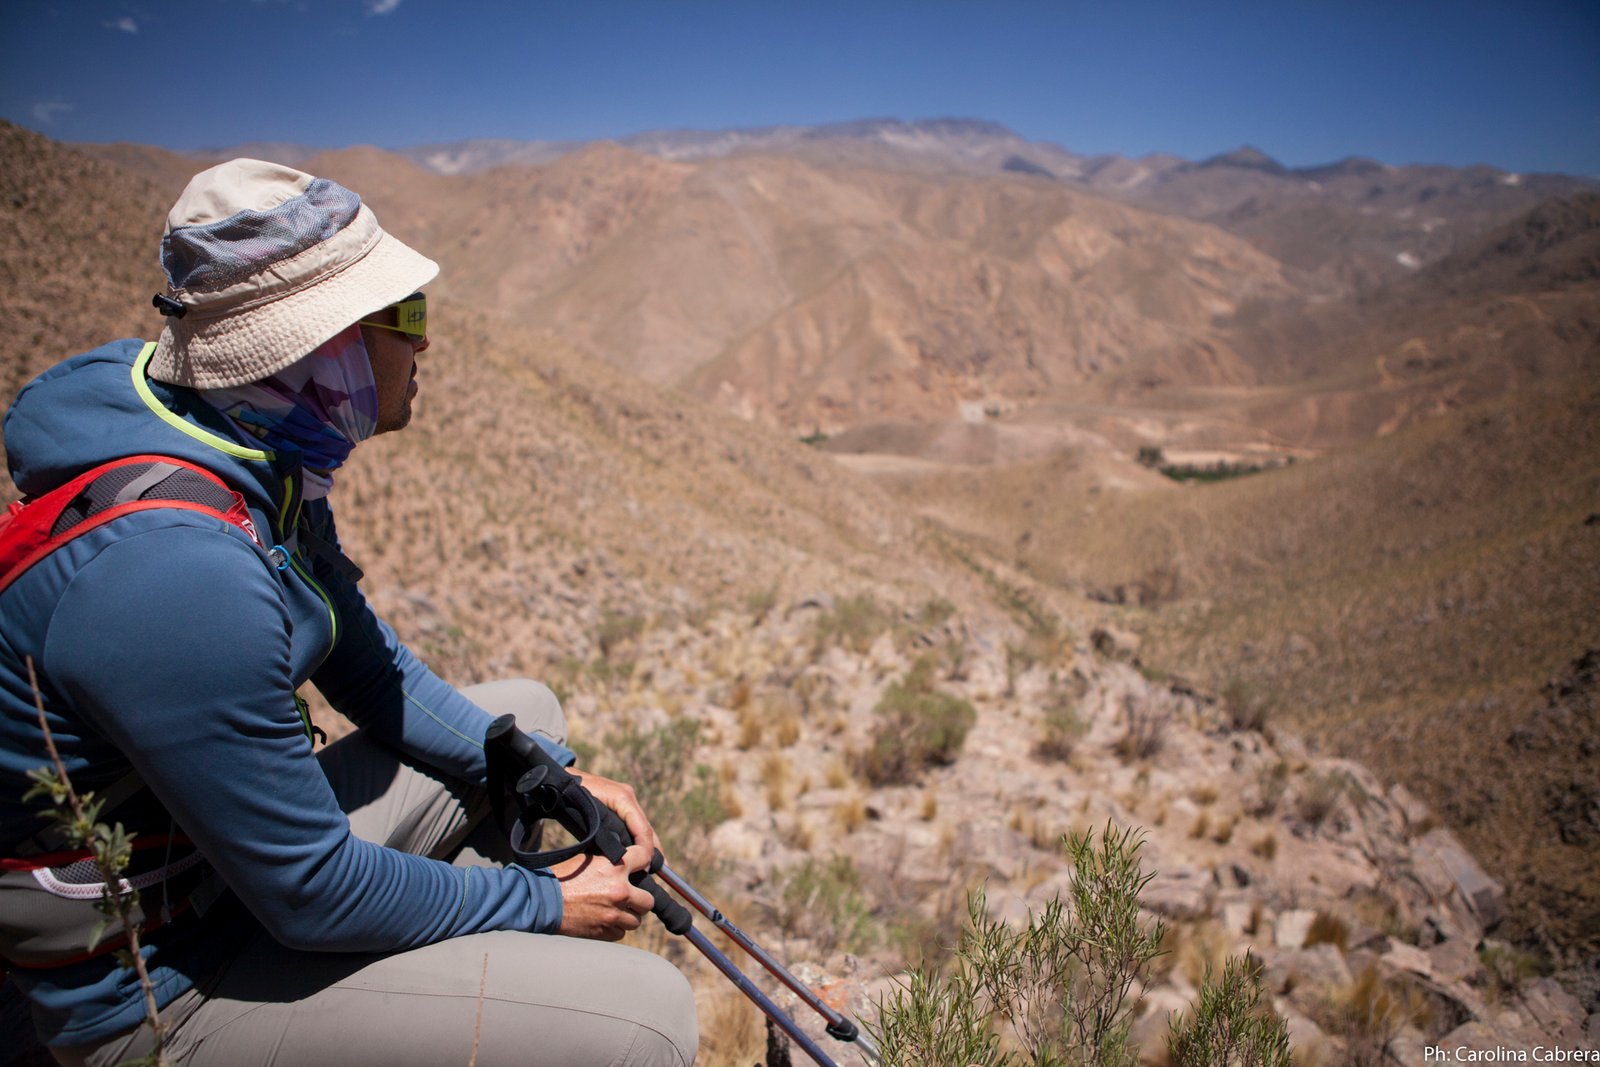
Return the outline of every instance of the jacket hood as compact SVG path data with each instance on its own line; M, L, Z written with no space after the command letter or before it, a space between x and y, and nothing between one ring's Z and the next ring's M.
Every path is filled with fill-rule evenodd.
M37 377L22 390L4 418L4 442L11 478L23 495L38 496L105 461L145 453L181 458L212 470L263 510L276 513L284 475L299 469L299 455L276 454L240 444L223 417L191 390L150 380L144 370L154 347L136 338L113 342L65 361Z

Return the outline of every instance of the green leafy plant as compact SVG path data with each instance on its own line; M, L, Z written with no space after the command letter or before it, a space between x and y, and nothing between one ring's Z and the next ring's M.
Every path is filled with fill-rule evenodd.
M897 985L886 1002L880 1004L880 1017L874 1030L885 1067L944 1067L1003 1067L1013 1061L999 1049L999 1038L990 1025L990 1009L985 1005L975 979L969 972L959 969L945 978L919 968Z
M610 660L614 652L622 645L635 640L644 633L647 626L647 619L642 615L607 610L603 614L596 631L595 640L602 659Z
M1353 783L1348 774L1340 771L1333 771L1325 773L1312 772L1307 774L1295 797L1294 814L1314 830L1319 830L1338 810L1343 800L1351 791Z
M1259 689L1240 679L1229 680L1222 690L1222 702L1229 726L1235 731L1263 731L1269 719L1271 709L1270 703Z
M1151 700L1136 697L1130 693L1125 695L1123 700L1126 731L1115 744L1115 752L1127 763L1151 758L1160 751L1163 746L1170 714Z

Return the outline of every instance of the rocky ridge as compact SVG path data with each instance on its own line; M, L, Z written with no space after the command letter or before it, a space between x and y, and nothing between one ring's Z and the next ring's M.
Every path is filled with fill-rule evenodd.
M601 747L689 722L699 726L688 760L717 788L721 818L666 839L733 919L841 1003L869 1020L908 960L955 937L965 889L983 883L992 912L1017 921L1069 885L1058 837L1110 825L1142 831L1144 868L1155 875L1141 898L1148 917L1168 925L1168 951L1140 993L1136 1035L1147 1063L1162 1063L1168 1016L1191 1005L1206 967L1249 951L1306 1062L1420 1062L1424 1048L1596 1048L1600 1017L1551 978L1528 979L1520 954L1493 936L1507 909L1504 890L1414 796L1350 761L1332 758L1215 696L1140 669L1137 637L1080 618L1047 641L1023 619L954 612L936 602L893 608L870 593L751 599L741 608L606 620L575 640L554 675L579 741ZM958 758L907 783L874 787L861 770L885 692L925 658L935 664L938 689L973 705L977 719ZM650 605L651 588L605 561L575 556L549 580L588 599ZM698 984L706 1017L722 1017L743 1000L709 970ZM836 864L841 875L797 903L797 881ZM657 934L644 940L693 970L697 961ZM1011 575L990 575L1018 603L1028 602ZM1042 742L1062 717L1073 725L1048 752Z

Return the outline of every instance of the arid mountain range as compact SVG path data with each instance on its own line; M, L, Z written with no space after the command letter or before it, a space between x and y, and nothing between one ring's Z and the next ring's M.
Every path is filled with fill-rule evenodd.
M1248 150L1206 161L1082 159L983 123L858 123L838 128L646 135L627 144L434 146L408 156L366 148L307 155L289 145L255 149L359 189L389 229L440 261L434 349L424 359L417 427L361 450L342 484L345 531L396 624L456 681L518 671L565 678L580 716L607 727L712 694L723 759L742 767L732 715L801 685L779 662L796 655L805 611L867 593L912 620L934 599L956 609L960 645L1006 683L990 726L1030 730L1076 664L1100 687L1090 633L1108 627L1143 638L1115 685L1218 708L1228 691L1317 752L1355 758L1419 795L1508 888L1501 936L1555 965L1591 965L1600 949L1600 791L1592 771L1600 733L1600 440L1600 198L1580 179L1361 162L1292 171ZM157 332L155 242L167 204L204 160L137 145L67 147L0 125L0 312L8 392L58 358L114 336ZM861 717L903 652L823 664ZM1045 798L1073 776L1027 763L1020 744L1005 765ZM1221 461L1267 468L1216 484L1183 484L1184 473ZM856 721L833 740L808 719L797 752L848 749ZM653 676L618 674L616 648L648 645ZM782 828L801 811L744 798ZM1263 876L1243 839L1216 848ZM1039 619L1061 628L1038 649Z
M1297 172L1247 150L1205 161L1086 159L1028 142L993 124L953 120L915 124L883 122L701 134L642 134L627 147L488 144L417 149L418 167L366 148L319 158L321 169L407 206L407 228L448 267L446 284L631 372L797 433L834 433L880 422L954 419L979 409L1050 408L1050 420L1101 387L1144 401L1164 387L1192 406L1191 387L1270 385L1291 373L1320 334L1284 334L1282 314L1258 323L1266 307L1320 305L1413 282L1421 269L1553 196L1581 194L1585 183L1557 176L1520 176L1483 168L1391 167L1359 159ZM89 149L175 188L197 161L130 145ZM1344 374L1329 406L1345 406L1349 389L1377 389L1416 358L1365 350L1366 380ZM1273 443L1218 440L1237 431L1235 411L1195 418L1198 445ZM1441 399L1409 394L1377 421L1393 428ZM1306 449L1351 439L1337 433L1287 434L1280 443ZM305 149L265 144L254 149L304 162ZM1335 411L1316 413L1319 426L1343 421Z

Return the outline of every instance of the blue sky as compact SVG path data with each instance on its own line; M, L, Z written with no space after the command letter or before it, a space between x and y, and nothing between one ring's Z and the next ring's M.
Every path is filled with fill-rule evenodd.
M273 139L326 147L365 143L388 147L480 137L546 140L615 138L651 129L807 124L867 117L977 117L1083 154L1168 152L1196 160L1249 143L1290 165L1310 165L1358 154L1391 162L1488 163L1508 170L1600 175L1600 2L1252 2L879 0L740 3L488 0L0 0L0 116L63 141L132 141L182 149Z

